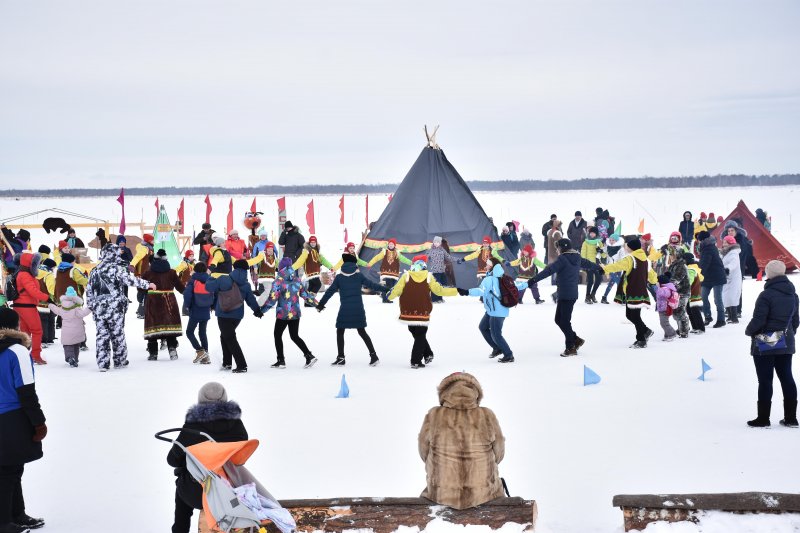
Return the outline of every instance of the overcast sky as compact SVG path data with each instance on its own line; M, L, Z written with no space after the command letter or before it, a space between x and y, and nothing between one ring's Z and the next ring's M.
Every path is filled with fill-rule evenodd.
M0 188L83 186L384 182L401 180L425 143L421 126L441 124L438 141L465 179L506 179L800 172L800 1L772 1L532 1L304 1L294 2L195 0L120 1L0 0Z

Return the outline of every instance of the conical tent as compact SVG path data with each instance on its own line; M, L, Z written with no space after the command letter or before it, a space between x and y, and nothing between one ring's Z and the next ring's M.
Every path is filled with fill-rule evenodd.
M153 231L154 241L154 250L164 249L167 254L167 260L174 269L182 260L180 250L173 226L170 224L168 215L164 205L161 205L155 226Z
M479 248L484 236L489 236L494 246L502 251L503 245L493 224L465 182L437 145L432 140L423 150L395 192L392 199L380 217L372 226L358 255L364 260L369 260L392 238L396 239L398 251L410 258L415 254L423 253L431 247L433 238L438 235L447 240L451 253L460 257ZM476 262L472 261L459 265L453 265L458 286L468 287L476 285Z
M763 270L768 262L774 259L783 261L788 272L800 268L800 263L758 220L741 199L734 209L720 225L711 232L720 242L725 222L734 219L739 221L748 234L748 238L753 241L753 254L756 259L759 269Z

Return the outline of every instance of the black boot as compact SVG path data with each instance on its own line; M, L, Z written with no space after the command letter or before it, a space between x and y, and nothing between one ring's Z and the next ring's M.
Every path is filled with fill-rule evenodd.
M748 426L753 427L770 427L770 421L771 401L757 401L757 418L753 420L747 422Z
M738 319L736 307L729 307L725 309L727 310L728 319L727 322L732 324L736 324L739 322Z
M797 400L784 400L784 418L779 422L783 426L793 428L798 428L798 420L796 415L797 411Z

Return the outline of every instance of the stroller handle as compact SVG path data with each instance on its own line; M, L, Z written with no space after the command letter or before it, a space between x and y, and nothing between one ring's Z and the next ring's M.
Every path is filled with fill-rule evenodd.
M154 436L156 439L173 444L177 444L176 440L162 436L169 433L176 433L184 432L191 433L205 437L208 440L212 442L216 442L211 436L206 433L192 429L186 428L172 428L157 432Z

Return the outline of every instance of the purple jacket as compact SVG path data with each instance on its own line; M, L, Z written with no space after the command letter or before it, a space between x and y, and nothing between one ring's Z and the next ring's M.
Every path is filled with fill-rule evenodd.
M675 285L671 282L663 285L660 285L656 292L656 309L658 313L666 312L668 305L668 301L673 291L677 292Z

